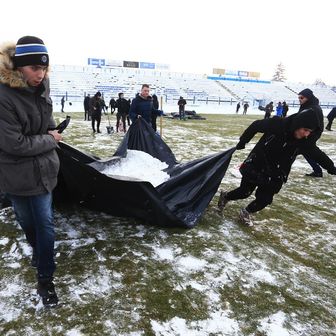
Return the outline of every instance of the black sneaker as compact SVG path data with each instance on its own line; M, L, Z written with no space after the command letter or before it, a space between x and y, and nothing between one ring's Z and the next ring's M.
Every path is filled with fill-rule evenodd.
M56 293L54 284L53 284L52 280L44 280L44 279L38 281L37 293L41 296L43 304L44 305L46 306L55 305L58 303L58 297Z
M319 173L311 172L313 173L305 174L305 176L314 177L321 177L319 178L323 177L323 173Z
M228 192L224 191L221 191L220 194L218 202L218 207L220 211L222 211L228 202L229 201L226 197Z
M248 211L244 208L242 208L239 213L239 217L243 224L250 227L254 225L253 220L252 222L252 217Z
M35 268L37 267L37 257L35 247L33 250L31 261L31 266Z

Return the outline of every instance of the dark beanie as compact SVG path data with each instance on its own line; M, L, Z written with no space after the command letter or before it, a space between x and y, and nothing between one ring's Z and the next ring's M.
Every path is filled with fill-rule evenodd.
M294 116L293 114L293 119L292 130L296 130L300 128L306 128L312 130L316 130L319 126L319 121L317 117L316 112L312 109L306 109L298 113Z
M123 94L121 91L119 94L118 92L118 97L120 98Z
M16 45L15 54L13 59L15 67L21 67L29 65L38 65L49 66L49 57L48 52L43 42L40 38L32 36L24 36L18 40Z
M309 99L312 99L314 96L313 91L308 88L305 89L300 92L299 91L299 95L303 96Z

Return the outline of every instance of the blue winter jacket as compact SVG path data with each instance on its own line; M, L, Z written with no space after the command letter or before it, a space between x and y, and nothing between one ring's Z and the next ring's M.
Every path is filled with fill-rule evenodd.
M276 109L276 115L280 117L284 116L283 115L283 106L277 106Z
M149 95L147 99L141 96L142 95L137 95L132 101L129 113L130 119L131 117L132 122L135 122L139 114L145 120L149 123L151 123L151 116L153 112L153 114L162 115L162 111L154 108L153 103L152 97L150 96Z

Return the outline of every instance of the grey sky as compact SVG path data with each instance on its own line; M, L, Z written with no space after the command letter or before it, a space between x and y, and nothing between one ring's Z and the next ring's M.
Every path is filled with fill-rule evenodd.
M42 1L27 1L19 0L12 3L6 1L1 4L2 18L0 24L1 40L15 40L24 35L37 35L45 41L50 54L52 63L87 65L87 58L91 57L153 62L170 64L172 71L179 71L211 74L213 68L254 71L261 72L261 79L271 79L277 65L280 61L285 65L287 80L311 83L319 78L331 85L336 85L335 55L334 22L335 5L332 0L309 1L297 0L288 1L244 0L227 1L223 0L193 1L174 0L166 1L141 1L131 0L109 1L105 0L97 1L45 1L45 6L41 7Z

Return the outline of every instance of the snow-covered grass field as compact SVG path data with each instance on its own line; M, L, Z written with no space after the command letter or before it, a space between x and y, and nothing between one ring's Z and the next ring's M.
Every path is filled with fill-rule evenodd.
M190 229L166 229L147 225L135 219L118 218L76 207L55 210L55 221L57 234L56 251L57 270L55 280L61 304L55 309L44 309L35 293L35 272L30 266L30 250L10 208L0 210L0 335L64 335L69 336L92 335L184 335L265 335L269 336L318 335L336 335L336 226L336 177L324 173L323 179L314 179L303 176L311 170L300 156L294 165L288 182L274 200L273 204L255 216L255 226L251 228L243 227L237 219L237 213L249 200L229 203L221 216L216 208L219 193L215 196L197 227ZM251 115L208 114L205 121L183 121L164 119L162 136L180 161L184 162L232 147L236 144L239 136L250 123L263 115L255 113ZM102 134L92 135L89 122L83 121L83 113L72 113L72 122L64 134L64 141L80 149L105 158L112 156L124 134L108 135L106 131L107 120L103 118ZM238 186L240 180L237 168L256 142L257 136L244 150L235 152L221 188L228 189ZM318 144L336 161L336 132L325 132ZM60 122L64 114L56 113L56 119ZM115 123L115 115L110 120Z

